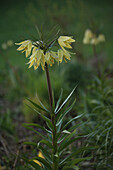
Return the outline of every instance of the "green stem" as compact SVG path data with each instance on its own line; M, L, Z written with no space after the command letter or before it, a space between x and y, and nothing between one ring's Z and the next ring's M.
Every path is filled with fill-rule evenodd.
M97 68L97 72L100 78L101 72L100 74L100 69L99 65L98 58L96 50L96 46L94 45L92 45L94 54L96 60Z
M52 108L53 100L52 91L50 79L49 71L47 63L45 65L46 74L47 82L48 90L49 98L50 106L51 120L53 126L52 135L52 139L53 151L52 152L53 156L52 154L53 158L53 170L58 170L58 164L57 149L57 138L56 140L57 132L56 127L55 114L56 113L52 112Z
M52 106L53 102L52 91L50 79L49 71L47 63L45 64L46 76L47 80L48 92L49 96L50 108L50 112L52 112Z

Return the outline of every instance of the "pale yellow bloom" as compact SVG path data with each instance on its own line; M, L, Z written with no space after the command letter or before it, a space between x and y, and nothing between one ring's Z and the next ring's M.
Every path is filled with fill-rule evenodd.
M46 63L51 66L54 64L54 60L55 61L59 63L59 62L61 63L64 59L67 63L66 59L69 60L70 60L71 57L70 52L69 52L64 48L72 48L71 45L72 42L75 42L75 40L68 36L61 36L58 38L58 42L61 48L56 52L55 52L49 49L53 46L47 44L40 40L38 41L32 42L34 41L28 40L18 43L15 44L20 46L17 50L22 52L26 52L26 57L28 57L30 55L29 59L30 59L28 63L26 64L29 64L29 68L31 68L33 66L35 70L41 65L43 70L45 69L45 63ZM31 53L31 55L29 54Z
M6 50L8 47L6 43L3 43L1 46L3 50Z
M71 56L67 50L63 51L65 50L59 49L58 52L58 62L60 62L60 64L63 60L63 58L65 62L67 62L66 59L69 60L70 60Z
M85 44L90 44L91 40L94 36L94 35L90 29L87 29L85 32L83 40L84 45Z
M33 65L34 67L35 71L39 66L41 63L42 69L44 69L45 63L45 57L43 51L44 50L39 49L36 47L34 47L32 53L32 55L30 57L30 61L27 63L30 64L29 67L30 69Z
M99 43L98 38L95 37L91 39L91 44L93 45L97 45Z
M48 51L49 52L46 52L45 56L45 60L48 65L52 66L54 63L54 59L52 53Z
M39 151L38 156L39 157L45 159L41 151ZM42 166L42 164L37 160L32 160L40 166Z
M8 40L7 43L7 44L9 47L13 46L13 41L12 40Z
M58 38L58 42L62 49L65 50L64 47L68 48L72 48L71 45L72 42L75 42L74 38L73 40L72 37L66 36L61 36Z
M23 52L21 53L26 52L26 57L28 57L30 55L32 47L32 42L30 40L26 40L24 41L23 41L19 43L15 43L16 45L20 45L20 47L16 50L21 51Z
M85 33L84 37L89 40L92 38L93 38L94 35L90 29L87 29L85 32Z
M99 34L98 39L99 42L105 42L105 36L103 34Z
M90 40L84 37L83 42L83 44L90 44Z
M101 42L105 42L105 38L103 34L100 34L97 38L96 34L95 34L89 29L88 28L85 32L83 40L84 45L85 44L89 44L96 45L100 43Z

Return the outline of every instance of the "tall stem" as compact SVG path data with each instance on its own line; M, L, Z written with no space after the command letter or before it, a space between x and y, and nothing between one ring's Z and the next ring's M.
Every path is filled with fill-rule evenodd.
M97 68L97 72L100 78L101 72L100 74L100 69L98 61L98 58L96 50L96 46L94 45L92 45L94 54L94 56L96 60Z
M53 153L52 157L53 155L53 170L58 170L58 164L57 149L57 141L56 137L57 133L56 126L55 115L56 114L52 113L52 108L53 100L52 91L50 79L49 71L47 63L45 65L46 74L47 82L48 90L49 98L50 106L51 120L53 126L52 135L52 140L53 150L52 155Z
M50 79L49 71L47 63L45 64L46 76L47 80L48 92L49 96L50 108L50 112L52 112L52 106L53 102L52 91Z

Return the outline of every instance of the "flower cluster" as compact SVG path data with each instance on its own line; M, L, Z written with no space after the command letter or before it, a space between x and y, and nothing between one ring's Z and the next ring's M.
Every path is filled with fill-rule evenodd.
M89 44L96 45L102 42L105 42L105 36L103 34L99 34L97 37L96 34L95 34L89 29L88 28L85 32L83 40L84 45L85 44Z
M13 45L13 41L11 40L7 40L7 42L2 43L1 47L2 47L3 50L7 50L9 48L7 47L12 47Z
M30 59L28 63L29 64L29 68L33 66L34 66L35 71L41 64L43 71L45 67L45 63L46 63L51 66L54 64L54 60L55 61L59 63L60 63L64 60L66 63L66 59L69 60L70 60L71 57L70 52L65 49L66 48L72 48L71 45L72 42L75 42L75 40L68 36L60 36L58 39L58 43L60 46L60 50L59 48L57 52L52 51L51 48L56 41L56 39L49 44L49 45L40 40L35 42L30 40L26 40L19 43L16 43L16 45L20 45L20 47L16 50L23 52L21 53L25 52L27 58L29 55L29 59Z

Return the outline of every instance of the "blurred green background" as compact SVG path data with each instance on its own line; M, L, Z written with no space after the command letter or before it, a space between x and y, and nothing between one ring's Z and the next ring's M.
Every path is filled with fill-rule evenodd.
M30 1L26 0L22 1L15 1L11 0L6 2L2 0L0 7L0 17L1 15L0 22L0 45L10 39L16 42L20 42L21 40L30 38L32 36L36 36L37 33L34 25L36 24L40 27L42 24L44 32L49 32L50 28L57 24L60 26L62 34L73 35L76 40L75 47L79 53L83 53L83 57L88 57L86 56L91 55L90 51L91 51L89 46L85 46L81 43L84 35L84 31L88 28L93 28L102 33L104 33L106 40L105 47L108 58L112 63L112 48L113 38L112 40L113 34L113 24L112 20L113 16L113 1L111 0L107 1L103 0L98 1L96 0L89 1L91 0L80 1L82 0L65 0L59 1L51 0L45 1L47 0L34 0ZM24 54L21 54L16 51L16 47L9 49L8 54L8 58L12 64L22 67L26 69L25 63L25 59ZM0 60L0 67L4 67L4 57L1 53ZM90 54L86 53L89 52Z

